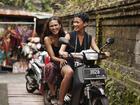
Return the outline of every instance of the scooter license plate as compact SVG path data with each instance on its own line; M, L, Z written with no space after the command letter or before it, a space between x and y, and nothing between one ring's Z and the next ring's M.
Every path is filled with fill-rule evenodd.
M100 68L86 68L83 72L84 78L85 80L94 79L106 79L106 74L104 69Z

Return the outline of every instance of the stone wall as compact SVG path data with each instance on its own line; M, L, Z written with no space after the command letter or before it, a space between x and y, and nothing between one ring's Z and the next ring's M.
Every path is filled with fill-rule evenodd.
M115 39L115 43L108 49L111 53L112 55L107 62L110 66L112 62L112 65L115 67L116 66L120 72L125 73L130 75L133 82L137 84L139 86L139 90L140 88L140 42L140 1L138 0L126 0L119 2L114 5L107 7L108 6L96 8L95 10L90 11L86 12L89 14L90 18L89 26L87 28L88 33L92 35L96 35L98 42L98 43L100 47L107 37L114 37ZM72 29L72 15L68 15L70 16L66 16L62 17L63 22L66 30L71 31Z

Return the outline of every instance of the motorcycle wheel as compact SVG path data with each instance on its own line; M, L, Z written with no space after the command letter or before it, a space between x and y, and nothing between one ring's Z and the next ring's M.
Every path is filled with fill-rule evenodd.
M37 89L28 82L30 81L26 81L26 89L28 93L32 93Z
M33 93L37 88L37 87L33 78L34 77L34 73L33 73L32 69L27 69L26 72L25 76L26 82L26 89L28 93Z
M93 98L92 105L109 105L109 103L107 97L103 97L94 99Z

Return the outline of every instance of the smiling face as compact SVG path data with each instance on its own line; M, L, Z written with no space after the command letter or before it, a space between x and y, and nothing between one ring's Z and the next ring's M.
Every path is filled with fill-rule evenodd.
M84 23L82 19L78 17L74 17L73 23L74 29L74 31L80 31L84 29L86 25L85 21Z
M49 30L53 33L51 34L57 35L59 32L61 28L61 26L58 22L57 20L51 20L49 23Z

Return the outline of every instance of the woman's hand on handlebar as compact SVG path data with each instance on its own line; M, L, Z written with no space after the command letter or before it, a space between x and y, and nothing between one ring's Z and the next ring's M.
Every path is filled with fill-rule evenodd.
M111 53L110 55L110 52L104 52L104 53L106 57L110 57Z
M83 54L81 53L72 53L70 54L73 58L82 59L83 59Z
M73 52L69 54L68 52L62 52L60 53L59 53L61 58L67 59L68 58L81 59L83 59L83 54L81 53L77 53Z
M100 52L99 57L101 59L105 59L109 57L110 57L110 52Z

